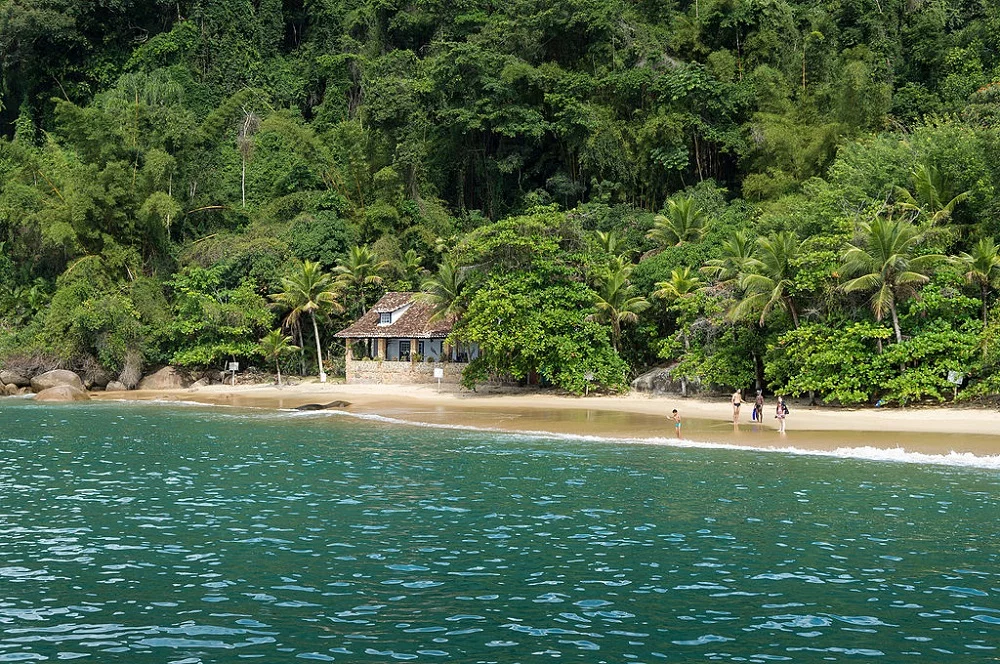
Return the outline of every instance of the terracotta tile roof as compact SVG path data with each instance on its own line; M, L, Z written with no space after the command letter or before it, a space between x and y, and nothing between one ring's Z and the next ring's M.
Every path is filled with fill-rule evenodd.
M433 322L429 321L433 313L431 305L414 300L415 292L388 292L374 306L352 325L337 333L335 337L355 339L388 337L408 339L445 338L451 331L455 320L444 319ZM401 314L398 320L390 325L379 325L380 314L396 311L407 304L411 305Z

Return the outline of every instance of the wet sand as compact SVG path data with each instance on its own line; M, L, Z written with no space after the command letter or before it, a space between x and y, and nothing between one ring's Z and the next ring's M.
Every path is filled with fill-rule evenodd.
M675 437L672 423L667 420L672 408L678 408L683 420L682 432L685 440L766 448L794 448L816 450L867 447L929 454L970 453L986 457L1000 454L1000 413L994 410L965 408L853 409L810 407L790 401L786 435L776 432L773 400L765 404L764 423L750 423L751 404L744 404L740 424L734 427L729 399L702 399L637 395L580 398L543 393L481 394L445 387L440 393L435 386L359 385L304 383L279 389L272 385L244 386L214 386L189 390L94 393L93 398L104 400L162 400L257 408L293 408L306 404L345 400L351 405L338 409L357 414L373 414L406 422L491 429L515 432L541 432L626 439L653 440Z

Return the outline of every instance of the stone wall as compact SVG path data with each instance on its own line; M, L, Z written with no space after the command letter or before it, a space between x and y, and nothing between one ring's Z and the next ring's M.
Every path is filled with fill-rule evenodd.
M393 361L361 360L351 360L346 362L346 382L350 384L436 384L437 380L434 376L434 368L444 369L444 375L441 380L442 384L459 384L462 372L468 363L434 363L424 362L416 363Z

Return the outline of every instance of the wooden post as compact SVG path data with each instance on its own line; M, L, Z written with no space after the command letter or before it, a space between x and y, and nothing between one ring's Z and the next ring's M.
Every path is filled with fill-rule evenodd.
M419 347L418 344L418 340L414 338L410 340L410 359L411 365L415 364L416 362L417 351Z
M387 356L387 339L383 337L378 339L378 353L377 357L381 360L385 360Z
M345 359L347 363L353 361L352 339L345 339Z

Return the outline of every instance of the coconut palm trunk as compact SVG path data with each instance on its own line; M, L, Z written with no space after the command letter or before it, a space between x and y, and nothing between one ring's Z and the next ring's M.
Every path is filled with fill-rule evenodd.
M276 359L276 366L277 376L278 388L281 389L282 387L282 377L280 369L280 359Z
M316 346L318 366L320 382L325 383L327 378L323 365L323 359L321 349L320 338L315 314L311 313L310 316L312 320L314 331Z

